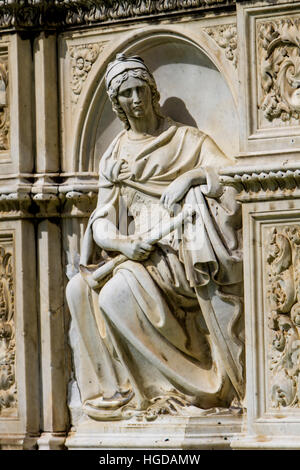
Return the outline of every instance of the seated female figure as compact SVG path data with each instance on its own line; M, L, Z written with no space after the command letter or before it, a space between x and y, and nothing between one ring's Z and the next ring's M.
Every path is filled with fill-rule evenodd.
M115 61L109 64L106 74L106 86L114 110L125 124L125 130L118 135L100 161L98 205L91 217L85 234L81 257L81 272L72 279L67 288L67 298L78 340L73 346L76 376L85 413L96 419L119 419L142 413L152 418L163 412L178 413L192 405L202 409L230 405L235 393L223 363L220 351L212 339L201 310L201 288L211 282L228 289L240 282L242 278L236 231L240 223L239 209L229 189L225 190L220 186L216 170L231 163L220 150L211 138L197 129L175 122L161 115L159 108L159 94L153 77L141 58L118 55ZM172 224L173 214L180 212L184 205L192 206L195 216L187 220L180 237ZM108 267L104 278L91 282L92 262L97 247L101 252L98 260ZM125 223L135 226L131 234L121 226L125 216ZM162 234L157 236L160 226Z

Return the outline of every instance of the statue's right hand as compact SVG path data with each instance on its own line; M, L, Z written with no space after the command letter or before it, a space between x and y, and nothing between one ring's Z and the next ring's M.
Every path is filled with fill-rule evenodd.
M128 258L134 260L142 260L147 259L150 254L154 249L154 246L140 239L128 237L125 241L123 239L120 247L120 251Z
M122 159L123 160L116 160L112 162L111 163L108 167L106 176L111 182L116 183L125 179L129 178L130 174L129 168L128 166L128 162Z

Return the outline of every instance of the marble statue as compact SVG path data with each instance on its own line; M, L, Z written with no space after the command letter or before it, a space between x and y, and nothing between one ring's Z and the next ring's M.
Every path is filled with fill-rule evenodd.
M240 208L234 197L234 189L220 185L217 169L233 163L222 152L211 138L196 128L187 126L162 115L159 106L159 93L154 79L141 57L118 54L115 60L108 65L105 78L107 91L114 110L126 128L116 137L100 160L98 205L89 220L82 244L80 271L70 281L67 287L67 298L76 339L72 344L76 377L84 411L89 417L100 420L126 419L140 414L151 420L163 413L183 414L190 408L204 410L229 406L243 395L241 290L242 272L240 237Z

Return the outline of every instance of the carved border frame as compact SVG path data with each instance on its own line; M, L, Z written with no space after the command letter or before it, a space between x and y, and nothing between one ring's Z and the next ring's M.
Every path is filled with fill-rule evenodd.
M34 167L33 136L32 111L33 104L32 87L32 62L30 41L21 39L18 35L3 36L3 46L1 40L0 42L0 51L4 45L7 48L9 81L8 94L10 121L10 141L9 150L3 154L3 158L0 157L1 176L7 174L13 174L32 171ZM27 120L23 118L23 112L27 116Z
M6 235L12 238L14 257L13 263L14 267L14 301L15 305L14 312L15 334L15 363L17 394L18 399L17 416L7 417L0 415L0 449L25 448L30 448L34 447L40 426L39 382L38 341L38 326L36 304L36 273L35 258L31 256L35 251L35 235L33 222L26 220L0 220L0 235Z
M300 200L260 202L259 208L257 203L243 204L244 268L245 290L245 321L246 343L247 417L247 436L271 436L298 435L300 431L300 408L281 409L271 408L268 404L268 395L269 391L267 382L268 350L267 311L265 261L266 254L265 239L266 228L293 225L300 225Z
M257 23L263 20L268 21L280 18L288 18L293 15L298 17L300 10L300 2L286 3L286 0L278 0L274 5L266 5L265 2L255 2L254 6L248 3L244 4L238 4L237 16L238 34L238 42L240 62L239 75L241 84L240 89L239 105L241 118L240 151L240 156L245 158L252 157L251 163L257 163L262 157L269 158L270 162L274 162L274 158L278 157L289 156L290 160L299 160L300 150L300 140L299 133L300 125L286 126L276 126L268 128L260 128L258 122L258 101L260 81L260 69L259 60L257 56Z
M9 92L10 88L9 53L9 42L6 42L4 37L3 40L0 40L0 63L5 64L4 70L6 85L6 89L4 92L6 95L6 102L5 106L1 109L0 120L0 139L2 138L4 133L8 132L7 138L4 137L4 148L0 149L0 164L10 162L10 99Z

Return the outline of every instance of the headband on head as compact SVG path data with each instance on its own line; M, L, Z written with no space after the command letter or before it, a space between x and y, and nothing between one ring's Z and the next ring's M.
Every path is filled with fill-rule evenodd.
M147 71L151 75L150 71L145 64L142 58L138 56L134 56L128 57L121 53L116 55L116 59L108 64L105 76L106 88L108 90L112 80L118 75L123 73L129 70L136 69L141 69Z

